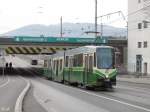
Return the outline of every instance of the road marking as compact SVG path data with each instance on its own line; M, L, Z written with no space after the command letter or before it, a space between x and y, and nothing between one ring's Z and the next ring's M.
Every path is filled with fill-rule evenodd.
M8 107L2 107L0 110L3 112L9 112L10 110L10 108Z
M26 94L30 88L30 82L24 78L20 76L20 78L22 78L27 84L23 90L20 94L18 98L17 99L15 106L15 112L22 112L23 100Z
M5 84L0 85L0 89L1 88L5 86L10 82L9 77L7 78L7 82L3 83Z
M150 109L146 108L145 108L141 106L136 105L125 102L118 100L110 98L103 96L92 93L81 90L79 90L80 92L88 94L94 96L105 99L119 103L125 105L139 109L144 110L150 112Z
M150 109L140 106L129 103L119 100L107 97L95 94L96 93L88 92L80 89L76 89L79 91L83 93L85 93L89 95L95 96L100 98L112 101L122 104L128 106L138 109L143 110L149 112L150 112ZM74 89L73 87L64 85L63 86ZM56 84L61 85L63 84L58 84L58 83Z

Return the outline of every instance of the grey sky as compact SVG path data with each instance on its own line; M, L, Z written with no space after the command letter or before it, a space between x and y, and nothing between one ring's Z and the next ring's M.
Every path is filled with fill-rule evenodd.
M0 33L6 32L23 26L25 25L34 24L43 24L47 25L54 24L59 24L60 15L61 16L63 16L63 21L66 22L72 22L76 23L81 22L87 22L94 23L94 12L95 0L0 0L0 19L1 17L0 24ZM126 16L127 12L127 0L98 0L98 15L100 15L112 12L121 10ZM115 23L117 25L116 26L121 23ZM124 23L120 26L121 28L124 24ZM116 14L116 18L118 18L117 16Z

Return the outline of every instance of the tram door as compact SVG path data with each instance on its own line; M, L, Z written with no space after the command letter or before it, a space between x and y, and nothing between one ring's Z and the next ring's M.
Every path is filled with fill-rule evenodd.
M92 54L86 54L85 56L84 65L85 63L84 67L85 65L85 70L83 80L84 78L83 82L84 80L84 83L88 83L89 78L89 74L90 76L93 71L93 58Z
M73 62L73 56L70 56L69 59L69 69L68 80L70 83L71 79L72 72Z
M83 79L83 83L86 84L87 82L88 75L89 69L89 55L87 54L85 54L84 59L84 68L85 66L84 70Z
M93 63L94 65L93 61L94 63L93 58L93 56L92 53L89 57L89 73L91 74L93 71Z
M136 71L137 73L141 73L142 71L142 55L136 55Z

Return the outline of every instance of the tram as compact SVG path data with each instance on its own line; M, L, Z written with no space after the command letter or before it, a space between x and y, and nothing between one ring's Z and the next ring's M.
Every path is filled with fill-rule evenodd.
M113 47L109 46L85 46L81 47L65 51L62 51L57 53L50 56L48 60L45 61L44 68L44 75L48 78L54 81L70 84L79 85L87 88L91 87L94 88L98 88L102 87L107 88L111 88L116 85L116 80L117 70L115 67L116 61L115 54L115 50Z

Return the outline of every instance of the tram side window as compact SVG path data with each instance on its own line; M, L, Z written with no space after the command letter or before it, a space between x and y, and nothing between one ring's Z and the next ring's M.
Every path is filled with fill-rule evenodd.
M74 61L74 57L72 56L69 57L68 65L69 67L73 67Z
M55 71L55 61L53 61L53 68Z
M78 66L81 66L79 67L83 66L83 54L79 54L78 57Z
M47 67L48 66L47 62L48 64L47 60L44 60L44 67Z
M57 60L55 60L55 72L57 68Z
M93 68L93 56L89 56L89 68L91 72Z
M51 59L49 62L49 67L51 68L52 67L51 63Z
M52 68L54 71L54 61L52 61Z
M62 70L62 58L60 61L60 70Z
M73 61L73 67L76 67L77 65L77 55L75 55Z
M72 66L76 67L80 67L83 66L83 54L78 54L74 56L74 64L73 62L74 65Z
M68 67L69 57L70 56L66 56L66 60L64 61L66 61L65 66Z
M53 68L55 72L56 65L56 61L52 61L55 62L53 64Z

